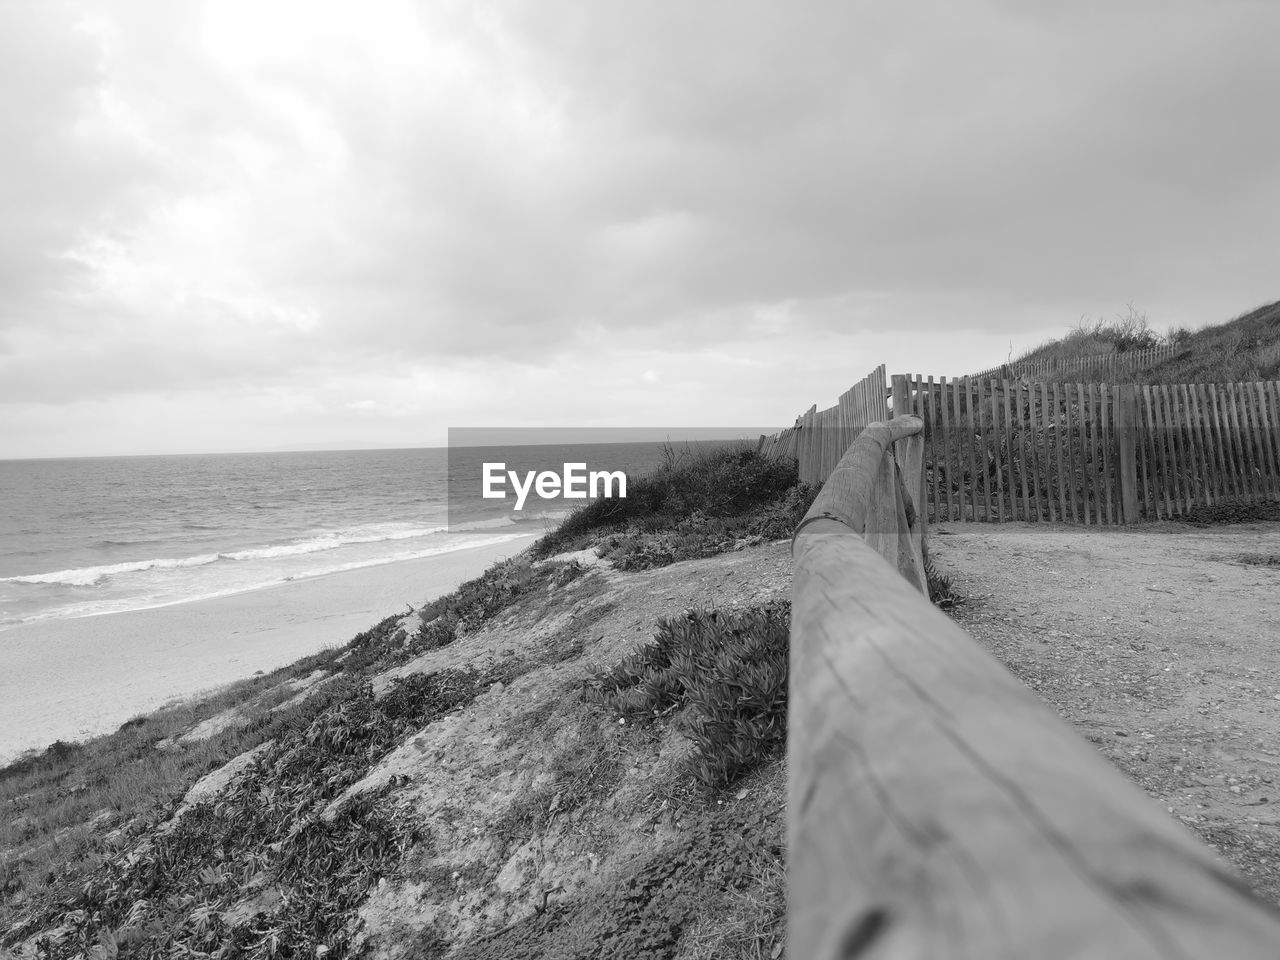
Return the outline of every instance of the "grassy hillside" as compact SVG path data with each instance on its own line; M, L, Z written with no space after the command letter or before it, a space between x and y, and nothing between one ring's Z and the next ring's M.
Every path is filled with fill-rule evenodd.
M1080 324L1063 337L1040 345L1010 362L1015 369L1021 365L1131 352L1164 346L1172 347L1174 353L1142 371L1136 379L1144 383L1186 383L1233 382L1280 379L1280 300L1259 307L1225 323L1209 325L1196 330L1177 328L1161 334L1152 329L1147 317L1130 306L1124 315ZM1073 373L1066 379L1077 380L1081 377Z
M681 957L777 956L782 936L781 794L789 611L785 539L814 494L797 483L794 461L772 461L739 447L670 459L620 511L590 505L530 550L409 615L391 616L345 645L195 703L132 719L113 734L82 744L63 744L0 770L0 946L27 956L347 956L359 951L373 930L396 956L431 958L461 946L467 956L539 956L566 938L599 945L610 955L669 957ZM613 559L606 567L542 557L588 545ZM575 850L573 872L555 845Z

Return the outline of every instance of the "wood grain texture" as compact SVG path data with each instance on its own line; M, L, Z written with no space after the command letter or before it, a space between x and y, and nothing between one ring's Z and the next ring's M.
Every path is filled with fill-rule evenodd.
M957 472L964 480L960 486L959 495L960 515L958 519L976 521L978 517L977 508L977 482L973 448L974 444L974 435L968 399L969 395L968 381L954 381L954 396L957 450ZM969 508L967 519L965 513L966 490L968 494Z
M1168 501L1165 485L1167 478L1167 472L1163 450L1163 432L1159 426L1157 405L1154 395L1154 388L1149 385L1143 385L1142 390L1147 429L1152 451L1151 468L1151 477L1154 489L1156 510L1153 516L1157 518L1169 516Z
M1269 380L1262 384L1262 397L1266 404L1267 418L1271 423L1271 443L1276 452L1276 494L1280 496L1280 380Z
M1244 384L1236 383L1227 384L1231 401L1233 421L1240 443L1242 466L1246 480L1245 493L1252 498L1256 498L1258 493L1257 482L1257 470L1252 445L1253 437L1247 407L1241 388Z
M1264 960L1274 960L1280 940L1280 921L1204 848L924 598L863 540L838 521L819 517L795 537L788 747L788 956L797 960L1058 960Z
M889 522L875 512L884 508L884 501L897 485L896 475L891 472L884 476L886 454L896 442L921 432L923 425L917 416L902 416L888 422L879 422L868 425L849 449L826 480L805 517L798 526L795 535L799 536L810 523L822 518L833 519L843 524L860 536L873 532L897 531L896 520Z
M1192 473L1194 494L1198 503L1206 505L1212 502L1210 487L1211 483L1206 458L1207 451L1202 442L1196 411L1189 386L1181 385L1176 388L1183 416L1185 440L1189 454L1189 467Z
M942 519L942 500L941 471L940 466L944 460L940 432L940 412L938 406L939 393L933 377L929 376L925 388L922 416L925 423L927 450L926 458L930 466L929 470L931 511L928 515L932 523Z
M1259 382L1252 385L1254 389L1263 441L1268 481L1265 487L1269 496L1280 496L1280 437L1276 437L1276 425L1271 416L1267 401L1266 384Z
M1247 477L1244 470L1244 461L1240 441L1238 425L1233 417L1234 409L1231 384L1222 384L1220 393L1215 389L1219 400L1227 449L1231 462L1231 473L1235 495L1242 496L1247 493Z
M1007 492L1009 509L1008 514L1010 520L1020 519L1016 481L1015 434L1012 412L1012 386L1007 380L1002 383L1003 424L1002 457L1004 461L1005 477L1005 488ZM1024 511L1020 518L1026 520Z
M946 521L959 518L952 503L960 488L958 485L955 458L955 444L952 434L952 392L947 377L941 377L939 381L939 425L942 448L941 460L942 468L942 486L943 506L940 519Z
M1117 492L1113 464L1113 416L1112 387L1106 383L1097 385L1097 399L1099 414L1100 434L1101 468L1105 501L1104 507L1105 523L1112 525L1118 524L1119 520L1116 515L1115 496Z
M1116 404L1115 409L1119 461L1117 465L1120 477L1121 521L1128 525L1139 521L1139 496L1137 462L1137 412L1136 387L1130 383L1115 387Z
M985 435L983 423L982 385L971 381L968 385L968 408L970 427L970 437L969 441L973 466L973 483L975 496L974 511L974 520L978 519L978 498L980 493L984 507L982 519L987 521L991 519L993 509L985 446Z
M1029 478L1034 484L1034 474L1028 441L1028 431L1025 417L1022 397L1024 384L1020 381L1014 381L1013 406L1013 419L1016 426L1019 447L1021 491L1023 510L1022 518L1029 521L1037 518L1033 512L1031 494L1034 487L1029 485Z
M1246 444L1249 462L1254 481L1251 492L1256 499L1264 499L1267 495L1267 473L1264 461L1263 436L1251 383L1241 382L1238 386L1238 404L1241 415L1241 425Z
M1062 521L1076 522L1074 506L1074 497L1069 495L1069 463L1066 444L1070 441L1065 436L1067 429L1063 407L1060 402L1059 385L1055 382L1052 386L1052 401L1053 435L1055 439L1056 468L1059 498L1059 514Z
M990 395L990 425L984 445L985 472L989 483L994 489L995 521L1005 522L1004 498L1003 465L1001 461L1002 437L1000 417L999 381L992 380L987 382L986 388ZM988 520L992 519L989 507Z

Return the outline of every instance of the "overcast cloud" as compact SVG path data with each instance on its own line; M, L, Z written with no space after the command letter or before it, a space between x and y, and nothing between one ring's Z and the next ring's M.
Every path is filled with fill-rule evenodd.
M447 426L786 423L811 403L827 404L871 367L954 376L993 364L1089 317L1116 315L1131 302L1159 328L1220 322L1279 295L1280 133L1273 106L1280 87L1280 5L1245 0L1057 3L971 2L448 2L300 0L0 0L0 457L443 443Z

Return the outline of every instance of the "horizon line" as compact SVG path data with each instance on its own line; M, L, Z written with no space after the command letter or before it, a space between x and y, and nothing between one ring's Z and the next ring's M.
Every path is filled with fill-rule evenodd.
M509 439L498 439L488 443L444 444L428 444L401 446L301 446L261 449L79 454L62 454L35 456L0 456L0 463L72 460L125 459L129 458L275 455L282 454L384 452L415 450L440 450L496 447L575 445L597 445L627 443L646 443L749 440L759 436L759 430L752 437L740 430L735 436L713 435L652 437L633 440L604 439L548 440L520 442ZM531 431L596 430L648 430L651 428L625 428L523 428ZM469 431L506 430L511 428L450 428ZM762 431L768 435L784 428ZM700 428L677 428L692 431Z

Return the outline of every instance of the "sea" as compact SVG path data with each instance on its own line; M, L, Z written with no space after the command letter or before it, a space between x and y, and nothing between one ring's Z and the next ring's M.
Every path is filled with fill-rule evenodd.
M483 498L480 467L485 461L558 471L564 462L593 462L635 477L653 470L670 451L664 443L638 443L526 446L517 448L441 448L0 460L0 633L24 623L143 609L245 592L291 581L495 544L551 530L582 500L538 499L515 511L513 498Z

